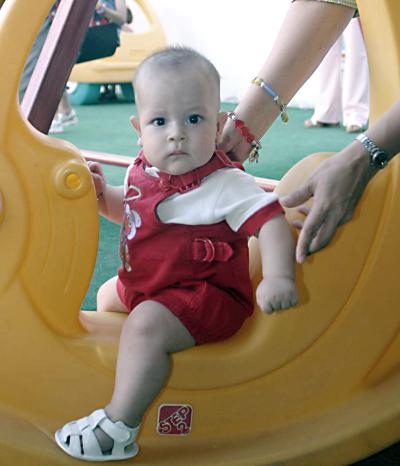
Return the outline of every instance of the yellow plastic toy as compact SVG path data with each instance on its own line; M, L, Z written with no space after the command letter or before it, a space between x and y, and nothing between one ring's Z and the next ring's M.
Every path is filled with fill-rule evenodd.
M156 14L150 5L147 0L136 0L135 5L140 8L148 23L147 29L142 32L133 32L121 31L120 39L121 45L117 49L113 56L106 58L87 62L75 65L70 76L70 80L78 82L78 86L74 88L70 95L71 102L75 104L97 103L100 95L100 88L101 84L120 84L123 96L128 100L133 100L134 97L131 83L135 71L140 62L148 55L155 50L161 48L166 45L165 36L161 24Z
M302 304L296 309L268 317L258 312L233 339L175 355L173 372L167 386L147 413L138 441L142 448L134 464L157 466L238 466L333 466L346 465L379 450L400 439L400 323L398 283L400 211L399 161L395 161L371 182L353 220L340 230L333 243L297 271ZM16 101L18 82L30 45L53 0L28 1L8 0L0 12L0 55L7 66L0 69L0 354L0 465L59 466L79 464L60 450L53 440L53 432L66 422L105 405L111 393L118 335L123 315L82 313L83 328L79 322L79 307L88 286L96 256L98 224L96 202L88 171L78 150L68 143L39 134L22 118ZM399 94L399 31L400 5L397 0L359 0L372 72L373 103L379 102L379 112L388 107ZM300 163L279 183L279 191L287 192L305 178L323 156L314 156ZM251 250L251 274L255 283L260 275L259 258L253 243ZM376 66L384 63L385 72L375 76Z

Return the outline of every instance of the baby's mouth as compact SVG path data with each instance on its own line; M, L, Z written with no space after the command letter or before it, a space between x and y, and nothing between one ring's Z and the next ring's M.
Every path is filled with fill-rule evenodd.
M188 155L185 151L181 150L176 149L178 150L174 150L167 155L172 156L177 156Z

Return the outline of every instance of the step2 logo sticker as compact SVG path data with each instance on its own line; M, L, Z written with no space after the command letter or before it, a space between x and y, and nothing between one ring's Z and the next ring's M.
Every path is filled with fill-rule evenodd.
M191 406L186 404L164 404L159 407L158 413L157 432L162 435L187 435L191 432L192 420L192 415L193 411Z

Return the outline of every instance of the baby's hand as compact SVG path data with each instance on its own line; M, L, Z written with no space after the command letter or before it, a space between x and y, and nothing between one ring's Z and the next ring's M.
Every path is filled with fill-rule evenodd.
M101 165L99 163L90 161L87 164L92 176L92 178L94 185L97 199L99 199L103 194L105 190L106 185L106 181L104 175L103 169Z
M298 303L298 294L294 280L288 277L281 277L271 276L267 278L263 278L256 290L256 296L257 302L262 311L268 314L272 314L274 311L286 309L295 305Z

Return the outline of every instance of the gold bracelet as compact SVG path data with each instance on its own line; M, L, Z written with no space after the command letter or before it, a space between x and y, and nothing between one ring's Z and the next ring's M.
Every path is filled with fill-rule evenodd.
M251 83L256 85L262 89L266 93L270 96L280 109L280 113L281 119L284 123L287 123L289 119L287 111L287 106L278 94L274 90L271 86L266 83L259 77L255 77L251 82Z

